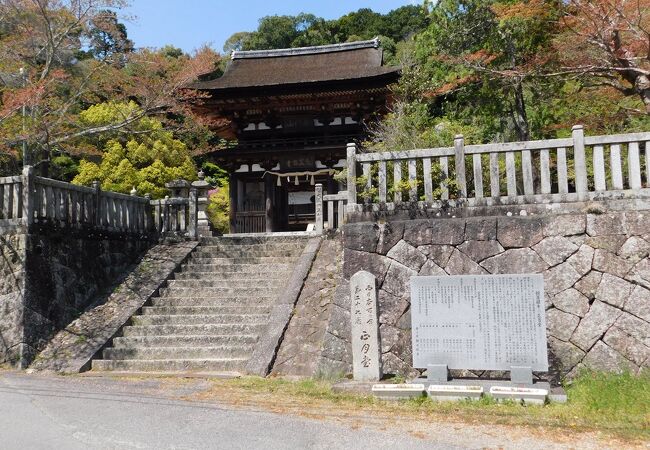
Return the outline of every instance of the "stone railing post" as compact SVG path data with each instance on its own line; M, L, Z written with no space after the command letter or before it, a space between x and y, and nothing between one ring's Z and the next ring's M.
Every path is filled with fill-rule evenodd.
M323 211L323 187L320 183L315 185L315 231L318 233L322 233L324 224Z
M348 208L354 208L357 202L356 173L356 144L350 142L347 146L347 180L348 204Z
M574 145L574 156L575 178L575 188L579 198L582 198L583 194L587 192L588 188L587 173L585 152L584 133L583 125L575 125L572 129L572 134Z
M22 204L23 202L23 219L25 226L29 227L33 223L34 217L34 170L33 166L26 165L23 169Z
M154 214L155 208L152 208L151 201L152 197L150 193L145 193L144 197L147 201L144 208L144 229L148 232L152 231L152 226L154 222Z
M189 207L187 229L188 237L192 240L196 240L198 235L197 232L197 220L198 218L197 213L198 201L197 192L197 188L193 186L189 191Z
M101 183L96 180L92 182L92 188L95 190L94 195L94 223L96 227L101 228L102 224L101 203Z
M455 164L455 178L459 192L459 198L467 198L466 174L465 159L464 139L463 135L456 135L454 139L455 157L454 156Z

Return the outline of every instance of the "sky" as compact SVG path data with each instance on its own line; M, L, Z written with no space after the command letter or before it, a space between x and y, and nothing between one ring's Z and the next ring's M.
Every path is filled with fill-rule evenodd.
M296 15L301 12L310 13L326 19L334 19L361 8L370 8L374 11L384 13L404 5L422 3L414 0L252 0L131 0L132 5L123 12L129 17L135 17L125 21L129 37L137 48L146 47L160 47L170 44L180 48L187 52L191 52L205 44L210 44L216 50L221 51L224 43L233 33L240 31L252 31L256 29L259 19L268 15Z

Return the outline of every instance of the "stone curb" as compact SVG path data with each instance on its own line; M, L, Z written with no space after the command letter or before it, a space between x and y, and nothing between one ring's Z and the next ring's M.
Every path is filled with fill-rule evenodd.
M285 332L288 326L295 305L299 298L304 283L308 276L321 244L322 238L316 237L309 240L297 262L285 290L279 296L276 303L271 310L267 327L260 335L260 340L246 366L245 370L247 374L262 376L268 375L271 369Z

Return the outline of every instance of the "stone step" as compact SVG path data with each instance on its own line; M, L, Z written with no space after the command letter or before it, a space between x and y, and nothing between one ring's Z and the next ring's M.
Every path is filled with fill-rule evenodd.
M178 306L266 306L270 306L274 304L277 296L261 296L257 297L245 296L240 296L208 297L197 295L198 296L177 297L173 296L165 297L156 297L151 299L151 306L157 307Z
M300 242L272 242L248 244L235 244L228 242L221 242L214 244L201 244L197 249L202 251L206 250L210 251L215 250L234 250L249 251L247 250L262 251L291 250L296 250L299 254L307 243L302 241Z
M222 314L218 315L202 314L193 314L185 315L178 314L174 315L152 315L132 316L131 321L132 325L136 326L161 325L192 325L215 324L245 324L264 323L268 318L268 314Z
M173 359L151 360L93 360L92 365L92 370L105 371L123 371L146 372L150 371L159 372L217 372L238 371L242 370L247 360L246 358L215 358L211 359Z
M264 323L229 324L200 324L184 325L180 324L168 325L130 326L123 327L123 337L142 336L159 336L182 335L223 335L232 334L259 335L267 325L265 321Z
M282 264L292 264L297 261L297 257L250 257L252 258L242 257L231 258L223 257L207 257L199 256L197 257L193 256L187 263L187 266L190 266L206 264L213 264L225 266L244 264L263 264L267 265Z
M198 272L196 271L180 272L175 274L174 277L177 280L216 280L231 281L248 280L276 278L287 279L291 273L289 270L280 271L276 270L249 272L223 272L215 270L215 271Z
M258 336L254 335L234 334L228 335L182 335L160 336L147 336L117 337L113 339L113 348L150 347L207 347L227 345L241 346L250 345L254 345L258 340Z
M168 287L159 289L161 297L229 297L234 295L241 296L247 295L254 296L266 296L276 294L278 288L258 287L235 288L219 287L186 288L176 287Z
M244 277L240 279L221 280L207 279L194 279L170 280L166 283L168 288L229 288L234 289L256 287L254 288L276 289L281 286L286 284L286 279L276 279L271 275L267 278L258 279Z
M258 273L262 272L272 273L270 272L285 273L291 271L294 265L293 263L263 264L230 264L226 265L210 263L202 263L199 261L192 261L182 265L181 273L199 273L203 272L224 273L230 273L234 274L243 273Z
M230 315L237 314L269 314L271 306L266 306L250 305L248 306L147 306L142 308L142 315L189 315L196 314L209 315L226 314Z
M224 346L190 347L134 347L108 348L103 351L103 359L120 360L134 359L136 360L183 359L246 358L250 358L254 347L253 345L236 346L230 345Z
M221 237L200 237L200 245L218 245L222 244L231 245L244 245L267 244L292 243L303 243L305 246L310 236L280 236L276 235L264 235L239 237L235 236Z
M300 255L301 249L253 250L244 250L235 248L231 249L216 249L200 248L193 253L191 258L221 257L219 258L251 258L274 257L296 257Z

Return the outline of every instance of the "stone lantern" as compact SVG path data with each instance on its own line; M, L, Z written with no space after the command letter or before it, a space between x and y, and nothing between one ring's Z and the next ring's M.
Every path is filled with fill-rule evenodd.
M191 186L197 190L197 234L200 236L211 236L212 234L207 214L208 198L208 192L212 187L209 183L205 181L205 174L201 169L198 173L199 180L192 182Z
M190 183L188 181L181 179L177 179L169 182L165 183L165 187L170 191L170 198L189 198Z

